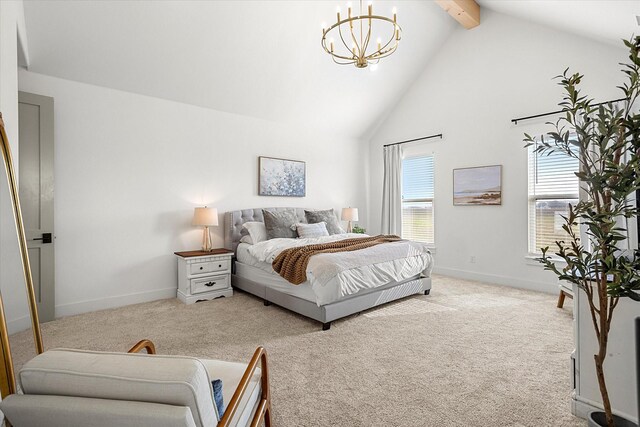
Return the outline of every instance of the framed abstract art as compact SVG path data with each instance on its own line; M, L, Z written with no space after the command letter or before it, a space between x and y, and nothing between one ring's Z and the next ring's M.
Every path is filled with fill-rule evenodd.
M306 163L301 161L259 156L259 196L266 196L306 197Z

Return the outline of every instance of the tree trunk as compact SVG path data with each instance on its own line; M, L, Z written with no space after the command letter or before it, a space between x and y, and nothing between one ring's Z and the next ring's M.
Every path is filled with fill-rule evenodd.
M603 335L604 340L601 339L599 353L594 356L596 368L596 372L601 395L605 414L608 427L615 427L614 422L611 405L605 380L604 371L604 362L606 355L607 340L608 334Z

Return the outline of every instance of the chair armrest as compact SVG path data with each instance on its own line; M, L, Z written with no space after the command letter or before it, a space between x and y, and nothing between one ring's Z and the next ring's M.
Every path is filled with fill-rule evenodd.
M156 351L155 346L152 341L151 341L147 339L143 339L134 345L128 352L129 353L137 353L146 348L147 354L156 354Z
M269 376L267 354L266 350L262 347L258 347L255 352L239 384L224 413L224 415L218 424L218 427L228 427L238 408L240 402L260 361L261 364L261 399L251 424L252 427L258 427L264 418L266 427L271 427L271 407L269 383Z

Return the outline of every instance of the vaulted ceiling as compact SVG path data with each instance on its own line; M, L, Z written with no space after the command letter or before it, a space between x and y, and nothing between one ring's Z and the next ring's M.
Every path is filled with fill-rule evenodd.
M567 32L577 34L591 39L608 43L622 48L621 39L627 39L634 35L640 35L640 0L476 0L484 7L489 8L497 12L509 15Z
M405 36L397 52L379 65L376 71L335 65L321 47L321 23L335 21L336 3L332 1L53 1L25 1L31 71L63 78L270 120L293 123L328 132L359 137L394 104L457 24L436 5L426 1L408 1L398 4L398 18ZM396 2L374 1L374 9L389 15Z
M321 23L335 20L335 1L24 1L31 71L58 77L268 120L296 124L320 131L358 137L365 136L390 111L453 31L466 31L432 1L390 1L374 0L373 9L388 14L394 5L398 7L398 20L403 29L403 39L397 52L382 62L376 71L335 65L320 46ZM640 13L640 0L577 1L478 0L482 7L611 43L640 31L635 19Z

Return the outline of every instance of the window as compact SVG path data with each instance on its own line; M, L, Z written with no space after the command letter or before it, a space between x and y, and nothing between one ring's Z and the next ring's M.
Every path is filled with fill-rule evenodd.
M434 195L434 165L433 156L404 158L402 165L402 238L434 245L434 211L433 207Z
M541 254L541 249L548 246L551 253L555 252L556 246L555 241L567 240L567 234L562 228L564 221L562 217L568 215L568 204L577 205L579 198L579 181L575 174L579 168L578 160L563 153L543 154L535 153L533 145L529 149L529 188L528 192L529 208L529 252L533 254Z

